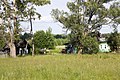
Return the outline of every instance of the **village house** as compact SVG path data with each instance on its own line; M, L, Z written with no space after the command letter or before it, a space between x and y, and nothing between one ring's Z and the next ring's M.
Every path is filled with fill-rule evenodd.
M110 51L110 47L107 43L107 40L104 38L100 38L99 41L99 52L110 52L111 50Z

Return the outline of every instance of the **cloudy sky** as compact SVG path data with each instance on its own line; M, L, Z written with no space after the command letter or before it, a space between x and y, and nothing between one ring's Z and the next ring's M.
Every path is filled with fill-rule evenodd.
M66 6L67 2L72 0L51 0L51 4L39 7L36 7L37 11L42 15L41 20L39 20L33 21L33 32L35 32L39 30L43 30L46 31L49 27L52 28L52 33L55 34L66 34L65 30L63 29L62 28L60 24L60 23L55 22L52 18L50 14L53 8L54 9L58 8L60 10L69 11ZM108 28L108 26L106 27L105 25L101 30L100 32L105 33L111 32L112 30L112 28ZM25 27L26 30L30 30L29 26L30 27L31 26L27 23L25 23L20 26Z
M67 6L66 8L66 3L71 0L51 0L51 4L43 6L37 7L36 6L37 12L39 12L40 13L42 17L41 18L40 20L33 21L33 31L35 32L39 30L43 30L46 31L49 27L52 28L52 33L55 34L65 34L65 30L63 29L62 28L60 24L60 23L55 22L52 18L50 12L51 14L52 9L54 9L58 8L60 10L68 11ZM20 25L26 29L24 30L30 30L29 26L30 27L31 26L27 23L22 24Z

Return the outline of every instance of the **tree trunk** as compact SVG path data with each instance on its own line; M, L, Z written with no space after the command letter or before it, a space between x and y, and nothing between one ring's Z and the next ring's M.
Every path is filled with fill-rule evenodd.
M8 13L7 10L8 10L8 6L6 4L5 7L6 9L5 14L8 16L6 17L8 21L8 29L10 36L10 42L8 43L10 50L10 56L15 58L16 56L16 49L14 43L14 37L13 28L11 26L11 20L10 15L11 17L11 12ZM16 14L15 1L16 0L13 1L14 5L14 9L15 9L14 17L16 17L16 15L15 14ZM4 0L4 2L8 4L7 0ZM14 22L15 24L16 20L14 20ZM16 25L14 24L14 29Z
M14 43L9 43L10 51L10 55L11 57L16 58L16 49Z
M10 56L15 58L16 56L16 51L15 44L13 42L13 37L12 33L10 29L10 27L7 29L9 29L10 37L10 43L8 44L10 48Z
M8 30L9 28L10 38L10 43L8 44L10 49L10 56L15 58L16 56L16 50L15 46L13 42L13 36L11 31L9 27Z
M32 45L32 56L34 56L34 42Z
M32 35L32 39L31 37L32 43L32 56L34 56L34 46L33 35L33 31L32 22L31 13L30 16L30 24L31 28L30 32Z
M82 49L81 48L78 50L78 54L82 54Z

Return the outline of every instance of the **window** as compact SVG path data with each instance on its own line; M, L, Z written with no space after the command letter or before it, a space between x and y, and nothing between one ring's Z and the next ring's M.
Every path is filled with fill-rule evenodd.
M106 46L105 44L105 48L106 50Z

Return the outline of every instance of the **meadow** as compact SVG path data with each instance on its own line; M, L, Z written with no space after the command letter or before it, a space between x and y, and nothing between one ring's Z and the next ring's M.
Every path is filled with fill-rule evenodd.
M0 58L0 80L120 80L120 54L107 54L103 53L105 54L100 54L86 55L88 54L80 55L41 55L32 57L32 56L19 57L15 58Z

